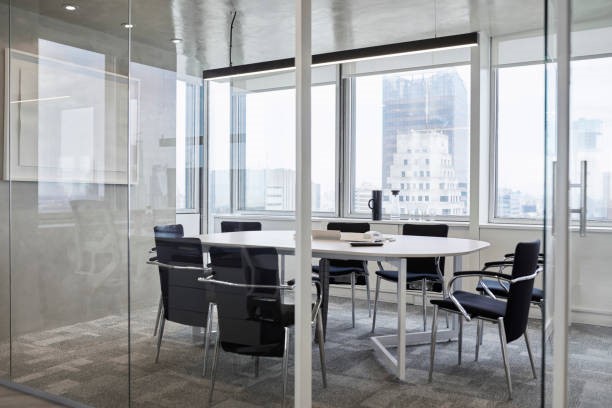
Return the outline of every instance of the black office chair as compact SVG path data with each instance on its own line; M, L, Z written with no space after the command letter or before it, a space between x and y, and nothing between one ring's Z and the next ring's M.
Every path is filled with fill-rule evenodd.
M168 225L162 225L154 226L154 238L182 238L184 235L184 229L182 224L170 224ZM158 304L158 308L154 330L153 336L155 337L157 334L162 313L163 309L163 297L160 292L160 296ZM150 250L152 254L157 252L155 247Z
M212 293L205 284L198 282L198 278L205 278L211 275L203 266L202 242L196 238L155 238L157 256L149 262L158 265L160 278L163 303L163 314L161 319L157 341L157 350L155 362L158 363L160 351L166 320L194 327L201 327L206 329L209 325L210 309L209 303L214 301ZM203 375L205 374L206 366L207 344L204 344L204 356Z
M228 232L249 231L262 231L261 222L255 222L233 221L221 221L221 232L224 233Z
M285 403L288 372L288 353L290 338L290 327L294 325L294 306L282 303L281 291L293 289L293 286L279 285L278 270L278 254L275 248L229 248L211 247L209 251L212 263L213 277L203 280L212 286L215 294L218 324L209 394L209 405L212 401L219 355L219 345L226 352L258 357L283 357L283 408ZM319 310L321 301L319 297L312 310L312 323L316 322L316 329L322 339L322 318ZM326 388L326 377L324 347L322 340L319 345L323 384Z
M349 260L335 260L331 259L329 262L329 284L351 284L352 316L352 327L355 328L355 285L365 285L368 307L368 316L371 316L371 307L370 294L369 275L367 265L367 261ZM364 233L371 230L369 223L354 223L330 222L327 226L327 230L334 230L344 232ZM312 267L312 271L316 274L319 274L319 266L317 265ZM317 280L319 276L315 275L312 280Z
M406 283L406 290L415 290L414 283L420 283L422 298L423 331L426 331L427 319L426 304L427 306L427 284L430 283L433 291L444 293L443 277L445 262L445 258L435 257L437 258L407 258ZM449 228L447 224L405 224L403 227L403 235L438 237L447 237ZM375 330L377 305L381 279L397 283L398 281L398 270L384 270L382 264L378 262L380 270L376 271L377 278L376 285L372 326L372 334Z
M527 334L527 324L534 281L539 271L538 264L538 256L540 245L540 241L519 243L516 248L514 260L512 267L512 275L507 275L499 272L481 271L474 271L456 272L449 283L448 298L430 300L434 306L434 310L431 337L429 381L432 380L436 344L437 322L438 308L458 315L459 324L458 345L458 363L461 364L463 321L464 317L467 321L474 319L496 323L498 327L509 395L512 399L512 388L508 358L507 344L521 337L525 340L534 378L537 378L533 357ZM466 277L485 277L503 280L509 283L509 293L506 301L459 290L453 290L455 282ZM476 341L476 357L479 349L479 341Z

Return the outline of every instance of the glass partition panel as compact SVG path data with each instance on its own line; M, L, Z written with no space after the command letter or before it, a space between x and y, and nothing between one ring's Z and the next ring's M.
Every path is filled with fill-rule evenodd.
M128 69L128 30L121 24L129 20L128 0L114 2L112 9L106 1L92 1L73 4L43 1L12 2L10 10L10 48L6 48L9 72L8 144L3 156L11 186L11 270L12 382L96 407L128 406L128 301L127 222L128 186L137 181L137 174L128 168L128 157L131 153L128 137L129 74Z
M609 97L612 92L612 34L612 0L597 2L571 1L569 84L569 190L570 226L567 232L568 239L569 301L568 353L567 364L569 405L588 406L609 405L612 395L608 380L612 375L612 359L609 354L612 343L612 301L608 290L612 285L612 277L608 272L612 263L612 232L609 227L612 219L612 102ZM560 91L563 84L558 84Z
M190 317L199 314L186 302L178 309L173 308L175 298L198 302L192 291L198 294L196 275L183 273L182 286L174 284L173 276L159 272L158 267L146 263L149 258L163 256L156 249L154 228L181 225L180 235L192 236L200 233L200 167L203 163L202 148L202 125L203 91L200 62L194 55L196 30L185 32L168 32L188 15L206 22L195 2L183 2L177 7L165 2L152 9L150 0L131 0L130 118L130 144L134 149L130 158L134 181L130 186L129 224L130 272L130 291L131 407L171 406L197 406L204 402L206 381L202 376L202 336L200 332L207 320ZM185 314L190 324L185 324Z
M0 379L8 379L10 370L10 256L9 214L10 196L10 185L2 165L0 171L4 175L0 181ZM0 1L0 50L7 50L9 41L9 9L7 1ZM5 117L6 107L5 91L9 88L5 81L6 54L4 51L0 63L0 125L9 119ZM3 154L5 145L3 136L0 145L0 163L4 164Z

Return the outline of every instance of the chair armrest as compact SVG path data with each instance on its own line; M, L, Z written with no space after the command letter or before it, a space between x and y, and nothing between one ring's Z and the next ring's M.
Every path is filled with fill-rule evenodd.
M157 256L149 259L146 263L170 269L182 270L199 271L204 272L208 276L212 276L212 272L213 272L211 268L201 267L195 266L175 265L163 263L157 260Z

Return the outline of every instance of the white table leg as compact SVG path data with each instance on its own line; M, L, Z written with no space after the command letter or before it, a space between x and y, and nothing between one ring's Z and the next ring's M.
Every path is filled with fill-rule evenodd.
M400 273L398 276L397 296L398 300L398 333L392 335L372 336L371 340L374 346L374 350L379 356L381 361L392 370L396 372L398 379L405 382L406 370L406 345L418 345L429 344L431 340L431 333L429 330L425 332L420 331L416 332L406 333L406 293L405 289L406 285L406 278L405 273ZM439 329L437 333L437 342L456 340L458 333L458 327L457 316L452 313L452 321L450 329ZM462 257L458 255L453 257L453 272L461 271L462 266ZM406 260L402 259L399 266L400 271L406 271ZM387 350L397 346L397 358ZM460 289L461 279L456 283L456 288Z
M399 379L403 381L405 380L406 364L405 358L406 354L406 288L406 272L407 266L405 257L400 260L400 266L398 276L397 295L398 303L397 301L398 313L398 342L397 365L397 375Z

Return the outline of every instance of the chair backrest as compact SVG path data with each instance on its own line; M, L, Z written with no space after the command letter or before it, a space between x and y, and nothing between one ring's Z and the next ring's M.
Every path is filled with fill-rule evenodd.
M445 224L403 224L403 235L439 237L448 237L449 226ZM407 258L407 272L411 273L428 274L437 275L436 258ZM441 256L439 263L440 270L444 275L445 262L445 258ZM433 288L434 290L441 291L441 286L439 285Z
M283 308L279 288L258 288L252 285L278 286L278 254L275 248L227 248L211 247L209 250L214 279L222 283L208 283L214 288L220 331L220 344L225 351L242 354L276 357L283 356L284 342ZM237 287L222 285L223 282L243 285Z
M160 225L154 226L154 236L157 238L182 238L184 235L184 229L182 224L170 224L168 225Z
M359 223L337 222L330 222L327 226L327 230L332 230L344 232L364 233L370 230L370 223ZM330 260L329 263L330 266L341 267L347 267L363 269L363 261L349 260Z
M168 320L183 324L205 328L207 320L209 303L212 297L211 292L205 284L198 282L198 278L204 276L204 272L166 268L160 266L159 270L164 310L164 317ZM197 238L156 238L157 260L162 263L179 266L188 266L203 267L202 242Z
M504 321L507 342L510 342L522 336L526 329L527 325L533 288L535 279L531 279L510 284ZM512 279L532 275L538 267L538 255L541 241L537 240L533 242L522 242L517 244L516 248L512 271Z
M221 232L223 233L227 232L248 231L262 231L261 222L254 222L232 221L221 221Z

